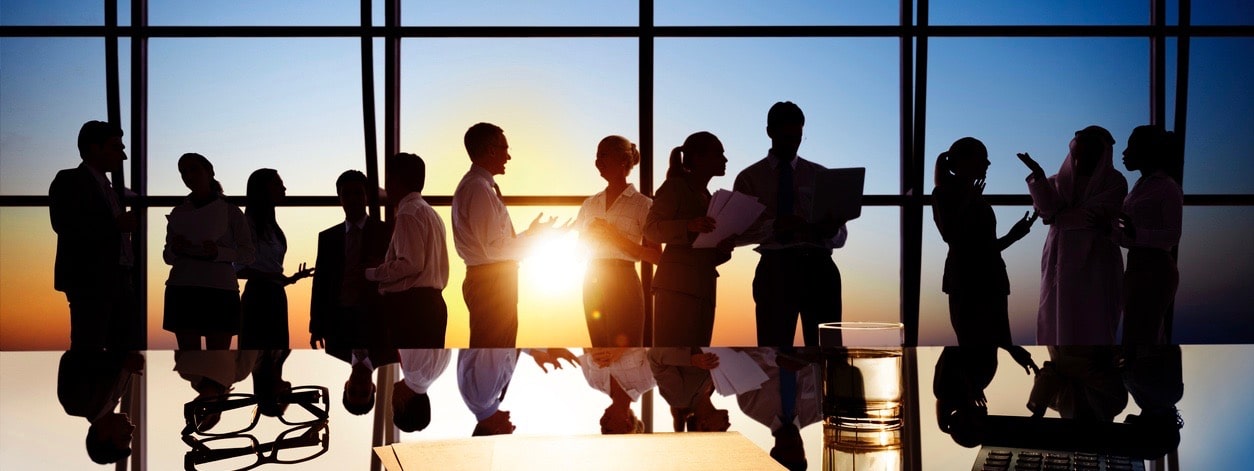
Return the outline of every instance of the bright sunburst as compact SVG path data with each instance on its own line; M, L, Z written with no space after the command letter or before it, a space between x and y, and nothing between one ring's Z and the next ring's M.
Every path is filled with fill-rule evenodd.
M538 236L543 238L534 245L529 253L520 263L520 284L523 290L549 297L561 297L581 292L581 287L586 266L586 251L580 242L576 231L563 231Z

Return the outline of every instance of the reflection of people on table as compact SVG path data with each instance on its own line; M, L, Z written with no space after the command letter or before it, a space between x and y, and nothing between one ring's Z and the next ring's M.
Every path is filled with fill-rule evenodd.
M414 432L423 430L429 425L431 418L431 404L427 392L436 379L443 374L451 360L452 350L440 349L402 349L398 351L404 378L394 383L392 391L392 419L396 427L405 432Z
M826 168L819 164L802 158L797 153L803 138L804 112L793 102L777 102L768 110L766 132L772 143L768 155L740 172L735 179L734 190L757 198L766 208L757 223L740 238L742 244L759 243L755 250L761 254L753 281L758 344L764 346L789 346L793 344L797 320L800 315L805 345L818 346L818 324L841 321L842 310L840 273L832 258L832 249L843 247L847 236L845 221L812 220L811 211L815 204L815 177Z
M395 349L353 349L348 351L341 352L328 350L328 353L350 364L350 374L344 385L342 401L345 410L355 415L364 415L370 412L374 408L376 387L373 380L375 371L380 367L401 361Z
M643 424L631 408L631 404L656 385L647 357L647 350L643 348L595 348L586 350L579 358L580 365L589 386L608 395L612 403L607 406L600 420L602 434L643 433Z
M1111 346L1049 346L1050 360L1045 362L1036 378L1027 406L1036 418L1043 416L1047 408L1054 409L1064 418L1091 421L1110 422L1126 407L1128 395L1119 370L1115 347Z
M468 266L462 288L463 297L469 312L471 348L513 348L516 343L518 323L517 313L518 293L518 262L524 255L534 236L550 229L555 221L554 217L542 222L539 214L523 234L516 234L499 186L493 176L505 174L505 165L511 159L508 142L501 128L489 123L477 123L466 131L464 143L472 164L457 186L452 199L452 224L456 251Z
M577 228L593 246L593 253L584 281L584 307L592 347L643 347L644 310L645 301L636 262L641 260L651 264L659 263L660 252L657 247L643 243L643 229L652 199L640 193L627 181L627 177L641 158L635 145L622 136L607 136L598 145L595 164L601 176L607 183L606 189L585 200L577 217Z
M135 212L127 210L115 187L105 175L109 172L121 172L125 155L121 128L101 121L88 121L80 128L77 145L82 162L76 168L59 171L49 188L49 211L52 227L58 236L54 273L54 288L66 294L70 312L70 348L74 350L107 348L121 351L142 349L146 344L143 320L135 294L131 272L134 261L130 237L137 225Z
M1124 286L1123 345L1171 344L1172 316L1179 275L1172 249L1179 244L1182 228L1183 197L1180 185L1181 151L1173 133L1164 130L1160 125L1135 127L1128 141L1123 160L1128 171L1139 170L1142 174L1125 199L1114 235L1117 242L1128 249Z
M709 371L719 366L718 356L713 353L702 353L700 348L668 347L670 348L650 348L648 354L649 362L660 393L670 406L674 431L726 431L730 426L727 410L716 409L710 399L715 388Z
M578 359L566 349L530 349L526 350L493 348L495 349L465 349L460 351L457 363L457 375L459 390L465 403L477 420L472 436L511 434L516 428L510 420L509 412L500 409L515 369L520 352L527 351L539 366L547 373L547 365L551 365L556 369L562 368L560 360L565 360L572 365L577 365Z
M206 350L229 349L232 337L241 331L241 308L238 282L232 264L247 264L253 262L255 250L249 226L242 212L223 198L221 184L215 179L213 166L203 155L188 152L179 158L178 167L184 183L191 192L181 204L173 208L168 217L164 261L171 266L166 284L163 329L175 333L179 350L199 350L204 336Z
M246 194L246 215L256 256L252 262L235 264L238 278L247 280L241 297L242 315L240 339L239 345L241 349L254 349L265 348L282 349L289 348L287 286L311 275L314 270L301 263L297 272L290 276L284 275L284 260L288 247L287 238L276 220L276 205L285 198L286 188L280 175L273 169L264 168L254 171L248 178Z
M742 411L756 421L770 428L776 444L770 451L771 457L790 470L803 470L807 468L804 445L801 438L800 429L823 420L822 395L822 372L818 364L795 352L774 348L745 349L769 378L757 389L737 394L737 401Z
M71 416L83 417L90 423L85 440L87 454L93 462L101 464L115 463L131 455L132 434L135 428L127 413L116 410L133 377L142 374L145 361L143 356L136 352L116 351L68 351L62 355L58 370L57 397L65 412Z
M1127 192L1126 179L1112 167L1113 138L1108 131L1098 126L1090 126L1077 132L1070 145L1070 151L1057 174L1047 178L1042 168L1025 152L1017 155L1032 172L1027 179L1034 206L1046 225L1050 225L1042 255L1042 274L1036 340L1041 345L1111 345L1115 343L1121 307L1122 254L1110 236L1110 229Z
M698 234L714 231L715 220L706 215L711 196L707 186L712 177L725 174L727 160L721 142L713 134L703 131L690 135L681 147L672 149L666 179L658 190L647 216L644 235L650 242L666 244L652 284L655 306L654 345L668 347L709 346L712 338L715 311L717 272L714 268L730 259L732 236L720 243L718 248L694 248L692 244Z

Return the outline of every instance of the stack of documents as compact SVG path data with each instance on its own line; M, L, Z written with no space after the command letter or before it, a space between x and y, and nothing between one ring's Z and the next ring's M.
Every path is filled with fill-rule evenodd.
M717 393L723 396L728 396L759 389L763 383L769 379L767 375L753 358L745 352L728 348L713 348L705 347L702 351L716 354L719 359L719 365L710 372Z
M706 215L716 220L715 229L710 232L699 234L693 244L693 248L712 248L728 237L740 234L750 227L764 211L765 207L756 197L737 192L720 189L713 194Z

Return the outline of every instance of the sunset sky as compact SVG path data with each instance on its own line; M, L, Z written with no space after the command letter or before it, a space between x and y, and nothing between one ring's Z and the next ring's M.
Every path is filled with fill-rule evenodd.
M604 187L592 164L597 141L612 133L638 141L638 42L635 38L403 39L401 148L428 161L427 195L448 196L470 164L461 143L464 129L482 120L504 127L514 158L498 181L506 195L590 195ZM364 165L358 38L158 38L149 41L149 195L185 195L174 164L179 154L197 151L212 160L228 195L243 195L247 174L260 167L277 168L292 195L332 195L337 174ZM655 43L654 113L654 187L660 185L668 151L692 132L706 129L721 137L729 160L727 176L712 180L711 189L730 187L736 172L765 155L770 143L764 131L766 110L776 101L794 100L808 116L800 155L829 167L867 167L867 194L899 193L898 42L897 38L658 38ZM1132 128L1149 120L1149 41L1144 38L932 38L929 52L925 155L931 159L963 135L983 139L991 154L987 194L1025 194L1025 170L1013 154L1028 151L1052 174L1060 165L1073 132L1090 124L1101 124L1115 135L1117 156ZM0 38L0 195L45 195L56 170L79 164L73 140L82 121L106 118L103 38ZM1254 37L1192 40L1184 190L1192 194L1254 194L1254 90ZM1254 342L1248 312L1254 301L1254 249L1246 242L1254 229L1254 209L1246 207L1187 207L1180 251L1181 283L1175 311L1178 342ZM0 208L0 350L57 349L68 344L68 312L63 295L51 289L55 245L45 208ZM899 312L899 210L895 207L868 207L849 227L849 243L833 255L842 272L845 320L896 320ZM725 2L672 0L656 2L656 25L896 24L895 2ZM402 19L405 25L636 25L638 8L633 2L530 1L526 10L514 2L405 2ZM153 1L149 12L152 25L354 25L359 20L355 2ZM931 1L932 24L1148 24L1145 0L1105 2L1100 10L1083 1L1036 1L1007 6L969 0ZM538 265L554 265L554 257L538 256L524 262L519 337L520 345L583 345L588 343L577 275L540 289ZM742 345L755 343L750 285L757 255L742 247L721 271L714 343ZM1040 250L1048 227L1037 225L1029 236L1003 253L1011 272L1011 320L1016 342L1031 343L1034 337ZM925 207L921 344L953 343L939 276L946 252ZM102 25L99 0L32 2L0 0L0 25ZM290 242L286 268L315 260L316 233L342 220L339 208L281 208L278 217ZM174 348L174 336L160 329L163 284L169 268L160 259L165 208L150 209L148 304L150 348ZM1194 1L1193 23L1254 25L1254 8L1239 0ZM468 339L466 310L459 291L465 265L452 253L447 344L461 347ZM288 288L293 346L307 345L308 280ZM520 230L540 211L567 219L578 207L515 207L510 211ZM129 39L121 40L123 123L129 122ZM1001 233L1028 208L998 207ZM1169 111L1174 100L1175 40L1169 44ZM376 78L382 88L382 40L376 40ZM129 24L129 2L122 1L121 24ZM447 206L436 210L451 228ZM376 2L376 24L382 24L381 2Z

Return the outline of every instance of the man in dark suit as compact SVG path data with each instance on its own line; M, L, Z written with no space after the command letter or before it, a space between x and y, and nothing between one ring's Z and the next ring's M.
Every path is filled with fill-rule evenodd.
M142 373L145 358L136 352L110 351L67 351L61 358L58 370L57 397L67 415L86 418L90 423L85 442L89 457L96 463L105 464L119 461L130 455L134 426L126 413L115 411L133 376Z
M58 236L54 278L54 288L65 293L69 304L71 325L71 350L143 350L146 346L143 323L135 297L131 269L134 260L130 243L130 234L136 227L135 213L126 209L118 192L106 176L106 172L120 172L122 161L126 160L121 129L105 122L89 121L80 128L77 144L82 162L78 167L59 171L49 189L51 225Z
M310 344L312 348L325 348L327 353L353 366L342 397L345 409L356 414L364 414L373 408L375 387L372 381L372 373L378 367L399 361L395 349L388 340L386 324L383 319L377 283L367 280L364 275L365 268L377 266L383 259L393 231L389 225L367 215L366 210L369 181L361 171L347 170L336 180L336 188L346 220L319 233L310 310Z

